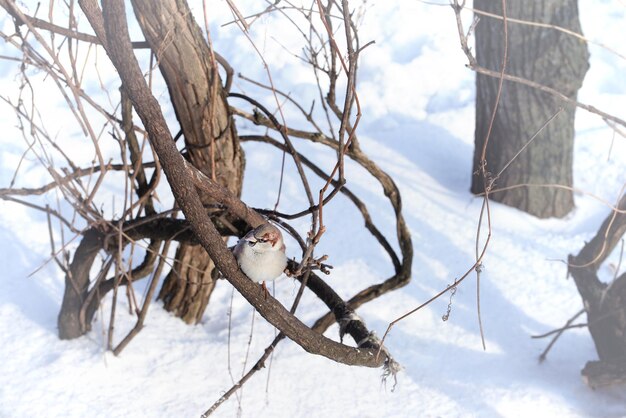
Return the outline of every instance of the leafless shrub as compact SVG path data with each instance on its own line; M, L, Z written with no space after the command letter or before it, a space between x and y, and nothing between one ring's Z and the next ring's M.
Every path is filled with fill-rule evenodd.
M298 19L305 48L303 56L318 80L319 103L302 103L273 84L269 67L269 85L242 77L240 81L271 92L276 102L268 104L232 89L233 72L229 64L209 44L205 57L211 69L207 110L183 109L187 97L166 99L162 93L156 102L154 88L182 91L167 71L169 47L182 44L178 25L197 28L188 11L167 1L139 8L139 1L133 3L148 42L130 42L123 2L114 0L99 5L93 0L50 4L46 20L8 0L0 1L15 23L15 32L0 34L18 52L20 85L15 96L2 97L14 111L27 145L22 162L35 160L51 179L36 187L20 187L25 170L20 163L8 187L0 190L0 198L44 212L48 219L52 258L66 276L65 294L59 318L60 338L75 338L87 333L104 296L112 295L106 347L118 355L141 329L164 269L178 266L184 258L173 260L169 254L173 245L202 245L219 271L280 333L251 371L258 370L273 348L286 335L308 351L347 364L375 367L385 365L387 372L397 372L397 364L354 312L355 308L410 281L413 245L401 211L400 193L393 180L360 149L357 130L361 114L356 85L358 56L367 45L361 45L348 2L313 2L309 8L267 8L264 13L282 14L286 19ZM276 210L281 191L273 209L251 209L238 198L238 193L220 183L218 143L237 117L259 126L259 134L235 136L235 141L258 141L292 158L309 205L296 213L281 213ZM315 249L330 225L323 209L339 196L347 197L361 213L365 227L389 255L395 274L380 283L359 291L345 302L315 271L328 272L327 255L317 255ZM290 312L272 298L265 299L260 289L240 272L222 237L243 235L247 229L265 222L267 218L283 226L301 244L301 259L290 264L291 273L303 283ZM366 204L346 186L345 157L364 167L381 185L396 216L397 237L386 237L374 222ZM67 130L51 133L47 130L46 105L36 97L43 77L54 82L78 128L91 142L78 158L71 144L85 147L84 141L67 137ZM310 329L293 315L299 300L306 287L329 307L329 312ZM114 330L117 302L124 296L137 320L132 330L119 342L115 341ZM308 141L331 149L337 158L325 168L298 150L297 141ZM189 136L207 134L208 170L195 168ZM351 334L359 348L332 341L319 333L336 321L341 324L341 336ZM282 113L284 105L298 110L310 129L292 129ZM157 16L151 6L173 13L153 32L143 24ZM212 122L219 112L214 104L227 95L226 128ZM310 230L303 238L289 223L303 217L310 218ZM172 131L162 114L175 110L183 134ZM150 278L143 302L135 293L133 284L146 277ZM313 174L324 182L316 195L307 179ZM62 7L70 22L59 26L53 20ZM104 67L117 69L119 80L100 73ZM247 30L252 23L235 12L236 20ZM84 153L93 155L93 164L81 166ZM217 74L218 64L227 78L223 84ZM185 147L175 145L181 134L185 140ZM392 240L398 241L400 254L393 249ZM87 19L92 29L77 25ZM44 202L55 197L56 208ZM315 106L322 107L323 123ZM183 265L190 270L198 269L192 264ZM204 287L204 281L188 285ZM203 266L195 275L205 274ZM111 207L103 205L111 197ZM153 70L160 65L161 75Z

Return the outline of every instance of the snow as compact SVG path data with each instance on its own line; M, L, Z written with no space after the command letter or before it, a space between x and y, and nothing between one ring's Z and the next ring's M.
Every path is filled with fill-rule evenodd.
M613 204L626 180L626 141L613 133L598 116L577 111L575 159L576 210L564 219L541 220L492 202L493 234L479 288L487 350L482 349L476 310L476 279L470 275L453 297L449 321L441 321L450 300L448 294L395 326L386 341L387 348L403 366L394 391L392 382L381 384L381 370L349 367L306 353L292 342L283 341L276 350L270 365L255 375L238 395L221 406L213 416L274 417L515 417L532 415L550 417L626 417L626 395L622 387L592 391L581 381L580 372L586 362L597 358L592 340L585 328L565 332L542 365L536 360L548 342L529 338L559 327L583 306L563 261L593 235L609 209L599 198ZM219 282L201 324L189 327L163 310L159 302L152 303L145 328L117 358L104 349L111 301L106 298L89 335L69 342L57 339L56 321L64 286L63 274L51 261L46 216L14 203L0 200L0 248L5 272L0 282L0 417L197 417L224 393L257 359L276 333L237 293L225 282ZM381 336L393 319L417 306L454 281L473 264L476 231L481 202L469 193L474 123L474 75L465 68L451 8L418 2L387 2L379 0L365 3L360 35L363 43L375 40L362 54L359 90L363 111L359 132L362 148L393 177L402 192L404 213L412 235L415 252L411 284L361 307L357 313ZM337 198L325 213L329 230L319 247L335 267L328 282L345 297L391 274L389 259L362 229L362 221L349 202ZM299 53L299 34L278 15L264 16L256 22L251 33L268 63L275 84L302 98L315 97L314 81L292 54ZM600 47L591 45L591 67L578 99L626 119L624 60ZM246 144L248 167L243 199L255 206L272 206L277 194L279 153L261 144ZM262 79L267 75L256 53L234 25L219 27L232 19L222 1L211 18L214 46L248 77ZM618 1L580 1L583 30L589 38L626 53L619 42L626 6ZM0 118L0 187L8 187L26 146L10 108L4 105ZM383 232L393 233L394 217L380 187L361 168L347 164L348 187L365 199ZM53 138L71 129L72 154L78 156L93 149L64 109L64 101L50 89L42 116ZM39 186L50 180L31 153L21 167L17 186ZM287 178L280 208L287 211L306 205L298 183ZM0 66L2 95L12 95L16 86L15 64L4 60ZM325 312L324 307L307 293L298 315L309 324ZM135 323L123 300L118 307L115 338L119 342ZM298 287L285 277L274 284L278 299L288 306ZM109 215L120 211L110 197L124 187L118 183L101 202ZM237 1L244 15L260 10L257 2ZM235 90L256 91L249 84L235 79ZM306 152L320 148L300 141L295 145ZM6 44L0 44L1 55L16 55ZM57 196L51 192L42 200L55 206ZM105 86L114 77L103 63ZM115 153L115 146L101 141L105 151ZM143 295L146 282L136 285L136 294ZM338 339L336 325L325 334ZM239 124L241 133L253 129L249 124ZM618 254L613 254L607 264L617 265ZM9 33L11 26L5 17L1 26ZM608 278L614 274L605 266L601 273ZM301 231L307 228L305 221L295 224ZM263 102L275 105L270 95ZM51 83L34 77L34 83Z

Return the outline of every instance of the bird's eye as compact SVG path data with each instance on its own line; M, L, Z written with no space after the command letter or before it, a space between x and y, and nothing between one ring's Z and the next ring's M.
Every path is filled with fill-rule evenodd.
M258 238L257 241L258 242L264 243L268 241L267 239L263 238Z

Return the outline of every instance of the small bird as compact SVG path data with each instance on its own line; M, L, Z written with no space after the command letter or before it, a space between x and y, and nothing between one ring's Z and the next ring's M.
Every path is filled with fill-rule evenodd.
M236 245L233 252L242 271L251 279L257 282L261 282L267 298L267 289L264 281L272 281L278 278L283 272L287 265L287 257L285 253L285 246L280 230L275 226L269 223L264 223L247 233Z

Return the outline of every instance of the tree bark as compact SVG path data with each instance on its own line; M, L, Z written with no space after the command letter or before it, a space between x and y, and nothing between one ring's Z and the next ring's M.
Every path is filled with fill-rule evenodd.
M104 238L102 233L95 229L91 228L84 235L75 253L68 271L65 278L65 289L61 308L57 320L58 331L60 339L71 339L80 337L90 330L91 325L91 321L86 321L80 317L81 309L86 301L89 290L90 279L89 276L90 270L100 250L104 248Z
M167 84L170 96L183 133L189 161L202 172L238 196L240 195L243 177L244 159L233 120L230 114L215 62L211 58L211 52L185 1L179 0L167 0L155 2L150 0L133 0L132 4L143 32L158 60L160 69ZM166 278L158 296L164 303L165 308L189 323L197 323L201 319L215 285L214 265L203 248L198 245L180 244L177 250L174 266ZM200 193L204 206L216 203L208 195Z
M573 186L572 173L575 107L567 106L512 163L496 180L492 199L527 212L541 218L565 216L574 207L573 192L562 188L531 186L555 184ZM549 86L575 99L589 65L589 54L585 42L553 29L508 22L508 50L507 73ZM548 94L517 83L504 81L498 109L493 125L485 156L488 171L494 176L501 171L553 114L563 105L558 99ZM471 191L476 194L484 193L485 184L481 170L483 149L497 95L499 79L477 73L476 90L476 117L475 148ZM581 33L576 0L543 0L534 2L507 2L507 17L555 25ZM504 51L503 20L481 16L476 29L476 57L479 65L500 72ZM490 0L475 0L474 8L502 16L502 2Z
M577 255L569 257L569 272L572 276L583 301L588 319L588 327L596 348L600 361L590 361L582 372L585 379L592 388L626 381L626 272L607 285L598 279L597 275L598 269L615 248L626 232L626 213L622 213L612 213L606 218L593 239L587 243ZM621 199L617 207L622 211L626 211L626 193Z

